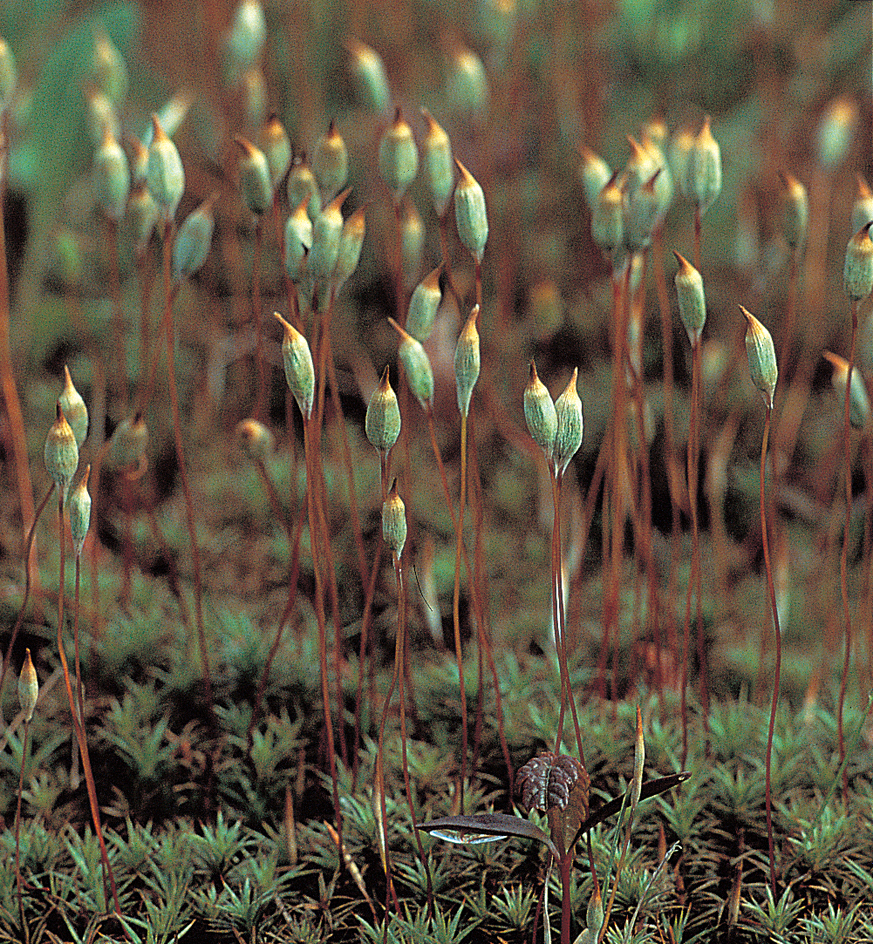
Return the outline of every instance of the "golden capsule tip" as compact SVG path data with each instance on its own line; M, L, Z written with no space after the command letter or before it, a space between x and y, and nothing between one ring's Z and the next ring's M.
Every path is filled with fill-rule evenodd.
M399 323L392 317L388 315L388 321L397 332L400 336L403 341L411 337Z
M857 174L856 179L857 183L858 197L860 199L867 199L873 196L873 192L866 180L861 174Z
M352 187L348 187L336 196L325 209L325 212L329 211L339 211L352 190ZM309 198L307 198L307 204Z
M463 183L468 186L475 183L475 179L465 166L459 159L455 158L455 162L463 179Z
M254 157L257 152L253 144L241 135L235 135L233 139L235 143L244 157L250 158Z
M534 360L532 359L529 366L529 380L530 384L535 384L539 380Z
M152 123L154 142L168 140L167 136L156 113L152 113L151 117Z

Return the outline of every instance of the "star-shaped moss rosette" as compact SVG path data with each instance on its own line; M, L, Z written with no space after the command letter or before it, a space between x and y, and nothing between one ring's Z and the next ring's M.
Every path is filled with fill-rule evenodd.
M543 752L535 757L520 769L516 777L516 786L521 795L522 805L527 811L538 809L547 813L551 835L523 817L508 814L492 813L446 816L418 825L420 829L448 842L468 845L501 840L514 836L544 843L556 860L561 860L585 833L620 811L629 798L625 793L590 812L588 806L589 778L581 762L569 756ZM688 771L648 781L642 785L640 801L660 795L685 782L691 775Z

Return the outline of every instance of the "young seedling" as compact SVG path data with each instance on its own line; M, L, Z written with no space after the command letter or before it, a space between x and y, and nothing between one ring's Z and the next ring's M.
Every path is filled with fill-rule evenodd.
M421 824L417 827L445 841L466 845L505 840L509 836L535 840L544 844L559 868L562 885L562 913L561 944L570 943L572 918L570 893L570 879L578 841L597 825L649 798L661 795L686 781L691 774L684 772L642 783L642 752L635 750L634 778L628 791L594 810L589 809L589 776L585 768L576 758L547 751L539 754L518 770L515 783L517 792L521 795L521 807L528 813L535 809L546 814L549 827L548 834L528 819L510 814L490 813L446 816ZM609 917L600 906L597 917L598 927L588 941L601 940ZM596 906L589 911L589 920L598 910ZM626 839L632 826L629 820L626 825ZM595 877L596 900L600 899ZM638 726L637 744L641 740Z

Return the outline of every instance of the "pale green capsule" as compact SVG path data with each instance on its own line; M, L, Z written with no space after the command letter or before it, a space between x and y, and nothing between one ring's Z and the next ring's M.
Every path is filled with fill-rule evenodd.
M379 386L370 398L365 417L365 430L368 440L377 451L384 453L391 449L399 437L401 426L401 418L398 401L389 381L389 370L386 366Z
M73 545L76 557L80 557L90 524L92 501L87 488L91 469L89 464L78 484L70 494L68 504L68 516Z
M754 385L761 393L768 408L772 408L778 373L775 350L771 334L763 324L743 307L739 306L747 322L745 340L750 376Z
M307 261L307 273L313 284L330 280L336 267L339 254L340 242L343 230L342 204L348 196L350 189L346 189L329 203L314 221L312 242Z
M0 116L8 108L17 85L17 70L15 58L9 45L6 40L0 37Z
M188 89L182 89L176 93L156 112L159 123L165 134L171 137L178 129L188 112L194 100L193 94ZM154 136L154 126L151 122L142 138L143 146L147 149L151 146Z
M252 418L248 418L239 422L236 428L236 436L241 447L252 460L258 462L264 462L273 453L275 446L274 436L268 428L258 421Z
M153 139L149 149L147 172L147 181L149 190L155 202L168 220L174 215L184 191L185 181L184 168L178 151L174 143L167 137L160 124L156 115L153 115Z
M239 189L244 202L253 214L260 216L272 206L273 196L273 186L266 154L242 136L235 136L234 141L240 150L239 173Z
M289 137L284 126L275 113L271 113L261 127L258 137L258 145L265 155L274 191L285 176L290 166L292 157L292 151Z
M96 149L101 145L107 129L115 139L121 137L121 127L116 105L102 92L94 88L89 88L86 92L86 122L90 138L93 145Z
M611 256L624 244L624 199L621 189L618 185L618 175L616 172L604 186L597 198L592 209L591 226L592 239L606 256Z
M656 183L663 171L659 167L649 180L629 193L625 202L624 215L624 238L626 247L634 252L649 247L655 229L662 217L662 201L656 190Z
M305 278L307 258L312 245L313 235L313 226L307 210L309 199L307 194L299 203L286 222L285 235L285 257L284 261L286 272L293 283L298 284Z
M225 42L225 48L227 79L232 83L247 69L257 62L265 44L267 32L266 20L263 8L259 0L242 0L235 9L232 23Z
M399 558L404 548L407 536L407 525L404 504L398 493L397 481L395 477L382 508L382 520L383 540L395 558Z
M442 298L442 292L440 286L440 277L443 265L439 265L428 274L416 287L412 293L408 307L406 323L406 330L414 338L423 344L429 338Z
M333 280L337 288L341 287L357 268L359 262L366 230L364 208L359 208L350 215L348 219L344 222L340 238L336 264L333 274Z
M535 443L541 448L547 458L551 461L558 427L557 411L548 390L538 376L533 359L530 364L529 381L525 389L523 397L524 414L528 430Z
M853 428L862 429L870 422L870 404L863 377L856 364L852 371L852 378L850 394L850 423ZM826 350L823 355L833 366L832 383L843 403L850 364L845 359Z
M580 447L583 437L583 422L582 405L576 386L579 368L574 368L573 374L567 387L555 402L557 421L557 428L553 450L553 459L556 475L562 475L570 461Z
M95 32L90 77L95 86L117 106L126 99L128 88L128 70L121 54L103 28L97 28Z
M329 199L336 195L345 185L348 179L349 167L349 159L346 144L332 119L328 130L317 142L312 159L312 169L324 197Z
M690 153L696 137L690 129L684 127L671 136L668 147L667 156L672 175L684 197L692 199L687 190L687 183L688 177L687 170Z
M473 390L478 379L481 367L480 348L480 339L477 327L477 323L480 307L476 305L472 310L462 330L457 343L454 359L454 367L458 408L462 416L468 415Z
M317 182L304 153L300 153L292 161L286 184L288 202L289 206L296 208L305 197L309 217L314 221L321 211L321 204Z
M244 121L245 127L254 129L260 126L266 118L269 95L265 76L263 70L256 65L245 70L241 77L240 86Z
M476 117L483 116L487 108L489 97L489 84L484 65L479 55L469 48L458 45L449 56L448 67L447 98L459 109Z
M210 249L214 228L213 208L218 197L218 192L214 192L196 209L189 214L180 226L172 247L172 279L177 282L194 275L203 265Z
M38 677L33 664L30 649L27 648L24 662L18 679L18 696L20 709L23 714L25 723L29 723L32 719L39 693Z
M350 59L349 63L351 75L359 98L366 107L378 114L384 114L389 108L391 97L384 64L380 56L370 47L355 39L349 39L346 44Z
M384 133L380 141L378 158L380 175L391 193L395 203L399 203L418 171L418 152L411 128L397 107L393 122Z
M780 173L782 188L781 192L783 232L789 247L802 249L806 241L809 212L807 191L803 184L789 173Z
M108 455L108 463L112 468L123 469L140 463L145 455L148 445L148 428L143 418L139 413L132 418L124 418L114 430L110 443Z
M410 390L419 401L423 409L427 410L431 404L434 390L434 379L429 357L421 344L398 324L394 319L389 317L389 321L398 333L401 339L398 353L406 374Z
M144 180L132 189L128 202L126 218L137 252L144 251L160 217L160 212Z
M692 346L700 339L706 318L706 306L703 282L700 272L675 250L674 255L679 265L674 281L677 293L680 317Z
M722 165L719 145L712 135L710 127L710 119L708 115L688 154L686 169L686 182L684 190L689 197L700 209L700 213L705 213L721 192L722 182Z
M818 129L817 142L818 161L824 169L833 169L844 160L852 141L858 117L858 104L848 95L841 95L830 102L823 113Z
M456 160L460 175L455 191L454 199L456 223L459 237L462 243L471 253L477 261L481 262L488 236L488 222L486 205L483 189L462 163Z
M858 301L867 297L873 289L873 241L870 237L870 230L873 221L868 222L851 237L847 246L844 264L844 291L851 300Z
M65 501L78 464L78 448L75 436L65 417L59 403L56 409L56 420L50 428L44 447L44 460L46 469Z
M107 217L117 222L124 215L130 191L130 176L127 156L109 129L105 130L102 143L95 153L93 172L93 178L96 198L100 207Z
M77 444L77 448L81 448L87 436L89 419L87 407L84 400L75 387L68 368L65 364L64 371L65 377L64 386L58 402L73 432Z
M304 420L308 422L313 407L315 388L315 376L314 365L310 349L305 337L283 318L278 312L274 312L274 317L282 324L284 331L282 348L284 368L288 386L295 398Z
M401 245L401 263L405 288L411 288L416 282L420 273L422 263L425 240L425 227L414 203L408 196L402 202L401 209L400 235Z
M445 214L454 186L454 166L449 136L426 109L422 109L421 113L428 125L427 132L422 146L423 171L426 184L437 216L442 219Z
M857 196L853 205L852 216L852 231L856 232L869 222L873 221L873 193L866 181L861 175L857 175Z
M587 204L592 211L604 187L612 176L608 163L584 145L578 148L582 161L579 171Z

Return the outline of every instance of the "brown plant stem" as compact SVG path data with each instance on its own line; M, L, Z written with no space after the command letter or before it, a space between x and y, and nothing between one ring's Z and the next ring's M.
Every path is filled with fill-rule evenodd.
M776 647L776 656L765 762L765 800L768 842L768 851L770 882L773 899L777 901L777 894L772 814L771 779L772 753L776 715L779 697L782 651L781 632L770 557L768 534L768 519L765 495L766 461L771 419L771 408L769 403L766 407L765 421L762 443L759 480L760 496L760 520L762 532L762 542L768 593L771 607ZM771 492L776 484L771 483Z
M564 584L561 533L561 503L563 475L556 470L553 461L549 461L552 492L553 512L553 525L550 551L552 616L561 687L560 705L554 753L560 754L563 737L563 723L567 702L570 705L580 762L585 765L583 742L570 678L567 654L566 625L564 603Z
M6 408L13 466L18 489L22 528L26 542L29 528L35 520L33 490L29 469L25 429L13 369L10 340L10 304L4 215L6 175L8 160L8 108L0 109L0 386ZM38 562L32 539L28 548L27 568L33 568L34 591L38 594L41 584Z
M23 622L31 590L32 580L32 573L30 552L33 546L36 526L54 491L56 485L52 483L35 513L34 517L26 537L23 556L25 563L25 587L21 606L10 637L0 672L0 694L2 694L3 687L8 670L12 653Z
M338 854L342 862L342 820L339 796L334 735L330 697L326 639L326 626L324 602L324 579L321 567L321 544L327 541L327 534L322 532L320 526L320 516L317 509L319 503L318 490L316 485L317 465L313 452L311 418L304 416L304 443L306 474L306 494L315 591L315 608L318 631L319 649L319 664L328 760L332 782L334 809L338 839Z
M14 865L16 880L16 887L22 932L24 936L25 944L29 944L30 937L29 928L25 918L21 871L20 870L20 826L24 773L29 744L29 735L30 721L24 720L24 736L22 748L22 756L17 796L15 820L15 858Z
M840 686L837 714L837 726L840 764L845 758L845 748L843 716L852 649L852 627L849 607L847 569L848 563L848 546L850 538L852 503L851 439L852 435L850 418L851 396L851 387L856 351L858 327L858 302L853 299L851 303L852 330L844 399L844 468L845 490L845 515L843 540L840 563L840 580L845 632L845 651ZM842 788L843 802L848 804L848 774L844 765Z
M255 243L252 267L252 281L251 296L252 318L254 324L256 341L256 354L257 390L253 416L260 422L264 421L267 399L267 373L264 352L263 330L261 312L261 273L264 235L264 225L262 217L258 217L255 232Z
M507 770L507 782L512 783L515 779L508 744L506 739L500 687L493 655L492 648L489 644L485 649L494 686L495 704L497 716L498 734ZM436 436L436 430L432 405L428 404L426 411L432 448L438 467L446 505L449 511L453 528L457 529L457 519L449 488L447 476ZM481 633L488 639L484 628L485 624L484 605L481 595L477 592L473 596L474 617ZM471 585L475 585L474 577L466 547L462 545L463 558L468 580Z
M459 813L464 814L464 784L466 776L466 765L468 745L468 724L462 648L460 628L460 569L463 541L463 532L467 487L467 412L462 412L461 417L460 446L461 450L461 465L460 498L456 531L456 546L453 597L453 627L455 651L458 669L462 734L460 768L458 790Z
M171 279L172 244L175 234L175 227L172 219L166 219L164 228L163 277L165 303L164 324L166 335L167 365L167 383L172 415L175 448L184 498L186 520L192 555L195 615L204 685L206 706L212 732L217 736L219 725L215 710L213 687L203 614L202 587L202 568L199 547L196 535L193 500L189 482L182 437L181 417L176 383L174 345L174 323L172 308L174 294Z
M58 534L60 557L59 576L57 641L59 656L62 666L73 726L84 770L92 821L99 845L104 876L104 880L108 879L116 914L121 916L121 908L112 867L108 855L103 836L95 783L90 761L89 752L83 718L79 718L78 706L73 691L63 641L65 570L65 546L64 497L63 492L59 492L58 501Z

